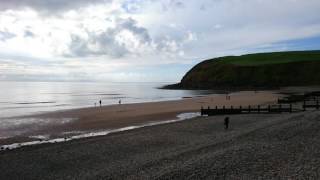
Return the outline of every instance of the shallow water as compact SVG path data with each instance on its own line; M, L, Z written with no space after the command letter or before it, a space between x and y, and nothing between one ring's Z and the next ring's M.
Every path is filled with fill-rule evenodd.
M22 135L28 132L34 131L50 124L63 124L75 120L73 119L46 119L17 117L38 113L85 107L93 107L96 102L97 107L99 105L98 101L102 99L102 105L108 105L117 104L120 99L122 103L135 103L172 100L215 93L211 91L174 90L167 90L159 89L157 88L169 83L104 83L82 82L0 82L0 87L1 91L0 96L0 139L4 139Z
M39 140L20 143L16 143L7 145L4 145L0 146L0 151L14 149L26 146L36 145L43 144L54 143L65 142L78 139L92 137L102 136L107 135L113 133L126 131L146 127L164 124L167 124L182 121L191 119L200 116L200 113L182 113L177 116L177 119L164 121L151 122L139 125L134 126L130 126L122 128L108 130L92 132L79 132L81 131L73 132L66 132L64 137L52 139L51 140L49 135L43 135L31 136L30 138L40 139ZM77 134L75 135L67 135L69 134Z
M132 103L147 102L171 100L179 99L185 97L190 97L215 93L211 91L176 90L165 90L156 88L171 83L104 83L82 82L0 82L0 87L1 91L0 96L0 123L2 118L9 117L58 110L85 107L91 107L101 99L103 105L117 104L120 99L122 103Z

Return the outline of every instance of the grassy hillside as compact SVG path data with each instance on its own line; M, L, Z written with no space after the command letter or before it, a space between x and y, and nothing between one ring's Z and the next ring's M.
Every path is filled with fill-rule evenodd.
M254 54L239 56L231 56L212 59L201 62L190 70L183 78L179 84L170 85L166 88L200 89L231 88L272 88L284 86L297 86L320 85L320 51L302 51L298 52L286 52L266 53Z
M244 66L256 66L263 65L278 64L289 63L307 61L315 61L320 60L320 51L298 51L296 52L284 52L270 53L252 54L240 56L233 56L221 58L225 63Z

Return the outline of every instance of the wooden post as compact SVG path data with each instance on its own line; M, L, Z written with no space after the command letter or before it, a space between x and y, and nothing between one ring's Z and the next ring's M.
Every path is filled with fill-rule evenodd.
M218 114L218 106L215 106L215 111L214 109L215 114Z
M248 109L249 114L251 111L251 106L249 104Z
M272 106L268 105L268 113L272 112L271 111L271 107Z
M240 113L242 113L242 106L240 104L239 109L240 109Z
M208 106L208 110L210 110L210 106Z
M282 110L282 105L280 103L279 107L279 111L281 114Z
M258 105L258 113L260 113L260 105Z

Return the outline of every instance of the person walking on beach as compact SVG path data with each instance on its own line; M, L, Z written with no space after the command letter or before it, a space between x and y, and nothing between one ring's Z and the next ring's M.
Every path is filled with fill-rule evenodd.
M101 108L102 104L102 101L101 100L99 102Z
M226 117L224 120L225 130L227 130L229 125L229 117Z
M121 98L119 101L119 105L121 105Z
M226 95L226 100L230 100L231 98L228 92Z

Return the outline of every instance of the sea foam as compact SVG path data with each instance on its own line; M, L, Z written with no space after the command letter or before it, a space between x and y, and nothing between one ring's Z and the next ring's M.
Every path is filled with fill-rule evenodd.
M46 139L49 137L46 135L40 135L30 137L32 138L37 138L41 140L19 143L16 143L8 145L4 145L0 146L0 151L14 149L26 146L36 145L43 144L54 143L65 142L77 139L92 137L103 136L113 133L121 132L140 128L153 126L158 125L167 124L182 121L194 118L200 116L200 113L192 112L188 113L182 113L178 115L177 114L177 119L171 120L161 121L151 122L139 125L134 126L130 126L121 128L108 130L93 132L82 132L77 131L77 133L81 133L80 134L67 137L51 139ZM66 134L73 134L73 132L66 132L68 133L63 133Z

